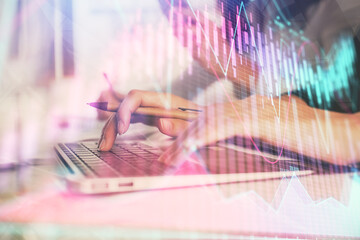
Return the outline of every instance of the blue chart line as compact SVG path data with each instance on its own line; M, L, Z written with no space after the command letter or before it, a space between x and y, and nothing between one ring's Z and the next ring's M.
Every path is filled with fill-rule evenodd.
M280 15L286 23L289 27L291 24L291 23L285 16L281 10L276 0L273 0L273 2Z
M328 60L333 53L335 56L335 62L331 64L328 70L324 70L319 64L317 67L317 72L313 72L310 63L299 61L304 50L304 43L307 44L314 45L313 43L307 40L299 47L297 54L293 53L294 67L291 67L291 74L284 77L287 85L289 98L288 109L289 109L291 97L291 91L295 80L295 76L302 88L309 88L311 84L316 87L317 102L322 102L322 96L327 97L333 89L327 89L328 87L324 86L324 88L319 90L320 84L325 85L332 81L329 85L334 85L335 90L337 88L346 87L348 83L344 83L351 78L351 71L346 69L352 68L352 62L354 61L353 52L354 46L351 45L345 37L344 39L334 45L328 54L321 55ZM247 27L251 29L250 23L245 6L243 1L241 1L239 13L237 15L237 20L235 30L232 39L229 54L227 58L226 66L222 65L202 25L200 24L201 31L211 50L216 60L216 61L225 77L227 76L231 57L234 46L235 40L242 11L244 11ZM260 63L261 73L260 75L264 78L267 89L270 93L271 103L276 117L279 123L280 122L281 112L281 93L279 96L279 105L276 107L273 100L273 96L271 92L269 75L268 77L265 73L262 56L261 58L258 47L255 40L254 31L250 31L251 40L255 50L258 59ZM282 62L280 60L279 65L279 69L274 68L274 72L279 72L280 78L278 80L277 89L279 93L281 88L282 82L281 77L284 73ZM324 136L323 130L318 120L317 123L321 132L322 140L328 153L329 151L329 141L326 141ZM275 6L285 22L290 26L289 22L281 10L276 0L273 0ZM189 0L186 0L192 13L197 22L201 23L195 12ZM283 39L280 39L280 55L283 49L282 48L286 45L289 49L290 45ZM321 50L316 52L320 60L320 52L324 53L322 48ZM285 127L289 116L286 114ZM339 80L337 75L343 77Z

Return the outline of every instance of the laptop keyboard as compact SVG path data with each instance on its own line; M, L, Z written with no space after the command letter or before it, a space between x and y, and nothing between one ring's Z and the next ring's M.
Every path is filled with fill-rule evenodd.
M87 177L99 178L124 177L136 177L165 175L174 173L176 169L158 161L159 155L158 149L141 143L116 143L110 151L106 152L98 152L96 142L82 142L80 143L71 143L59 144L59 146L77 168ZM248 154L228 148L201 148L197 154L200 160L201 165L196 164L195 167L200 167L199 174L204 172L215 174L224 174L266 172L299 171L311 169L304 161L294 160L279 161L275 164L271 164L263 160L260 155ZM68 167L72 171L70 166Z
M82 173L88 177L95 177L140 176L146 176L163 175L170 168L165 164L157 161L160 155L156 153L157 149L147 145L138 143L130 144L115 144L111 150L107 152L99 152L97 149L97 145L92 142L86 142L82 143L75 143L59 144L60 147Z

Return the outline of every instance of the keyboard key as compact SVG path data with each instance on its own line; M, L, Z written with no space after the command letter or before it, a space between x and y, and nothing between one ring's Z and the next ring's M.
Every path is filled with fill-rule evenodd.
M110 152L99 152L97 149L97 144L93 142L86 142L82 143L71 143L63 145L63 150L82 172L88 172L90 171L100 177L113 177L121 175L126 177L129 176L160 175L167 171L168 166L162 163L155 161L158 159L158 155L154 153L159 150L149 146L137 143L131 144L115 144ZM72 153L67 149L68 147L72 152Z

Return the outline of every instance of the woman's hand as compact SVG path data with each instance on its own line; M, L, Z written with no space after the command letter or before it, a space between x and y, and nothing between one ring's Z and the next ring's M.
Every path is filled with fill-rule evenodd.
M193 152L200 147L225 139L236 136L260 140L269 144L274 147L283 148L316 159L320 159L333 164L344 165L351 164L360 160L360 154L357 143L360 143L360 135L359 114L344 114L333 112L328 112L310 107L302 100L294 96L285 96L271 100L266 97L254 95L245 99L227 103L217 104L204 108L204 110L197 120L193 122L180 134L176 140L163 154L159 160L168 164L175 165L184 160Z
M170 94L136 90L131 90L122 102L116 114L111 114L103 129L99 144L99 150L103 151L107 151L111 149L116 138L117 134L124 134L128 129L131 122L142 122L149 125L157 126L162 133L171 136L176 136L191 123L187 121L178 119L161 118L132 116L138 107L154 107L166 109L177 109L178 107L191 108L199 108L199 106L192 102L177 96Z
M267 101L266 97L254 96L242 100L237 100L233 102L220 103L205 107L197 120L193 122L182 132L181 132L176 140L164 153L159 160L166 163L175 165L180 162L195 150L203 146L207 145L235 136L241 136L250 138L263 139L266 135L264 128L268 122L271 108L263 108L264 101ZM255 115L253 109L257 110Z
M171 164L181 161L189 153L202 146L235 136L257 139L278 147L287 149L317 159L321 159L334 164L346 165L358 161L360 156L356 143L360 142L360 135L359 114L344 114L326 111L310 107L302 100L294 96L270 99L266 97L254 95L245 99L224 103L220 103L205 107L197 120L190 123L185 120L160 118L156 119L146 118L138 119L131 117L133 112L139 107L176 108L180 107L199 108L195 103L171 94L132 90L125 98L116 114L111 115L103 129L103 133L100 142L100 150L106 151L110 150L118 133L122 134L126 132L131 122L141 122L157 126L162 133L171 136L178 136L174 143L169 147L159 160ZM349 129L356 129L356 131L349 132Z

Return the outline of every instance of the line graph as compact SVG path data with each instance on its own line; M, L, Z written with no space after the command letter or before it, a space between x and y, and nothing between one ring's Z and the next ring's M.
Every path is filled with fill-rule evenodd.
M289 97L286 118L285 122L285 126L282 144L281 150L277 160L276 161L272 161L266 158L261 152L259 148L253 139L249 131L244 125L239 113L234 105L232 100L222 84L216 72L211 64L210 65L212 70L217 79L221 84L226 96L231 104L233 109L239 120L243 125L247 135L250 139L256 149L263 158L269 163L274 164L278 162L282 154L284 148L285 140L285 136L288 119L290 105L291 95L290 91ZM244 12L249 29L251 29L250 22L247 15L245 7L243 1L240 2L240 8L239 12L237 16L237 20L234 34L231 43L230 50L225 69L224 69L219 60L215 51L210 42L210 40L206 34L204 30L200 23L201 30L217 61L217 63L220 67L224 75L227 76L227 72L229 68L229 65L232 54L233 49L235 45L235 41L236 33L238 29L237 25L238 26L240 19L241 12L244 11ZM265 72L263 68L263 61L259 54L258 49L256 45L255 38L252 31L250 31L251 39L252 42L255 47L255 49L257 56L260 61L261 73L265 78L265 82L269 89L269 83L265 75ZM201 22L196 15L190 2L187 0L187 2L197 22ZM275 107L273 101L271 101L277 118L280 122L280 116L277 112ZM291 86L293 82L293 78L291 84ZM272 100L272 95L271 96L271 100ZM280 114L280 107L279 112Z
M291 98L291 92L293 87L296 78L303 88L309 88L309 85L316 85L317 102L322 102L321 96L324 92L319 89L319 81L324 83L324 79L335 79L333 72L342 72L343 77L342 81L346 82L351 75L351 71L345 65L345 70L338 68L333 69L333 64L328 72L324 71L317 65L318 74L314 73L309 64L302 58L305 54L305 46L310 45L317 56L318 61L321 57L320 52L314 44L308 40L300 44L296 54L293 47L293 60L294 68L289 61L289 65L282 62L289 58L285 56L283 61L279 57L278 70L275 64L277 61L274 56L274 48L271 44L273 69L275 76L286 79L286 83L288 90L288 100L285 120L284 133L282 138L281 149L278 160L274 162L270 161L263 156L266 161L270 163L276 163L280 158L282 154L285 142L285 135L288 121ZM240 15L244 13L247 26L251 29L249 18L243 1L240 2L240 9L236 16L236 22L234 34L232 30L232 35L229 54L226 58L226 65L222 65L221 61L219 60L217 52L212 45L208 35L204 29L198 16L195 12L190 1L186 1L206 41L206 45L210 48L212 53L216 60L216 63L220 68L225 77L227 77L231 58L234 50L236 37L240 20ZM249 31L250 38L256 54L257 58L260 63L261 74L264 78L268 91L274 113L279 123L281 118L281 94L279 94L279 103L278 110L274 103L272 92L270 88L271 84L269 79L265 72L262 53L260 57L259 49L255 40L255 36L254 31ZM325 134L320 124L317 113L316 115L316 123L320 130L321 140L325 146L327 153L329 153L329 142L328 135L331 133ZM225 94L240 122L244 124L229 95L222 84L221 85ZM290 50L290 45L282 37L280 40L280 54L282 54L284 45ZM289 27L291 24L280 11L279 6L275 0L273 0L275 7ZM213 66L209 62L208 65L221 84L221 82ZM248 129L244 128L248 137L250 138L255 148L259 150L249 133ZM344 46L344 41L346 46L346 40L340 39L340 43L334 45L335 48ZM277 92L280 92L282 82L281 79L277 85ZM268 70L270 69L269 60L267 60ZM329 59L330 54L325 56L325 59ZM353 65L350 59L348 66ZM329 94L325 89L325 97ZM352 49L350 45L348 49ZM347 86L345 82L343 86ZM293 41L291 46L294 46ZM309 97L312 97L309 92ZM328 125L328 120L326 124Z
M235 30L232 38L229 55L228 55L226 63L226 67L222 66L212 45L209 38L206 34L201 24L198 25L200 25L201 31L207 42L217 61L217 63L221 69L225 77L227 75L229 67L230 61L235 44L235 40L238 28L238 25L240 21L240 16L242 11L245 11L244 12L249 29L251 28L250 24L243 1L242 2L241 0L239 14L238 12ZM255 37L251 31L250 32L252 42L255 46L255 50L259 60L260 60L260 66L262 66L263 65L262 58L260 58L259 52L256 46L255 39ZM200 23L200 21L197 16L189 0L186 0L194 17L196 21ZM262 74L264 74L264 71L262 67ZM266 78L265 76L265 80L267 80Z
M284 232L300 236L296 234L312 235L360 237L360 207L358 203L360 200L360 192L359 175L347 176L352 179L352 184L349 193L349 202L345 205L332 197L316 200L313 199L305 187L295 174L290 178L283 178L280 182L271 202L269 203L255 191L248 192L236 195L230 198L223 197L221 203L217 206L223 210L231 208L235 211L229 217L238 223L239 231L252 229L255 232L270 232L279 233Z
M199 24L201 29L201 31L207 42L207 43L216 59L217 63L220 67L225 77L227 76L230 61L235 44L235 39L238 28L238 25L240 21L240 16L243 10L244 12L249 29L251 29L250 22L247 15L245 7L243 1L240 2L240 8L239 12L237 16L237 20L235 30L232 38L229 55L228 55L225 70L220 62L216 53L216 52L211 44L209 37L207 36L203 27L200 23L200 21L197 16L189 0L186 0L189 7L194 17ZM289 109L290 107L291 93L290 91L285 124L285 126L283 138L281 150L277 160L276 161L272 161L266 158L261 152L259 148L253 139L249 131L244 125L239 113L234 105L232 100L222 84L216 72L211 64L210 65L211 69L219 82L220 82L226 96L231 104L233 109L239 120L243 125L247 135L251 140L254 146L264 159L266 161L269 163L274 164L278 162L282 154L284 148L285 140L285 136L288 118ZM263 68L263 61L260 55L255 41L255 37L253 31L250 31L251 39L252 42L255 47L255 49L258 59L260 60L261 74L265 78L265 82L269 90L269 82L266 76L265 77L265 72ZM277 112L272 100L272 94L271 96L271 100L274 111L279 122L280 120L280 116ZM293 77L291 81L291 87L293 82ZM173 8L171 3L171 12ZM280 107L279 112L280 114Z
M161 226L164 229L180 229L184 231L206 231L210 230L223 233L251 233L256 236L262 235L270 237L286 235L295 238L302 238L329 237L336 238L341 236L347 239L360 237L360 178L357 174L341 176L344 180L349 180L345 203L333 197L313 198L298 177L294 173L293 177L281 179L274 189L274 194L267 201L263 196L266 191L261 193L254 190L239 193L233 196L227 196L217 185L216 188L204 187L182 189L182 191L150 191L134 194L121 195L105 198L84 199L83 197L57 191L45 191L40 194L24 198L16 202L10 203L0 208L0 217L2 222L20 220L24 222L40 223L45 221L57 224L66 223L89 225L108 223L112 226L140 227L147 229ZM114 214L114 208L121 212L121 214ZM0 231L5 229L0 226Z

